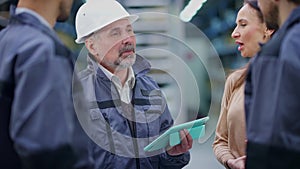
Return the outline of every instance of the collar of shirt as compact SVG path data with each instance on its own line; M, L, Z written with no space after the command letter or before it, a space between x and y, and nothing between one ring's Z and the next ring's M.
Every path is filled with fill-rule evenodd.
M102 65L98 64L99 67L108 78L114 84L118 91L121 100L126 103L130 103L132 95L132 90L135 84L135 79L134 72L132 68L133 67L130 67L128 72L127 79L125 82L124 86L122 86L122 84L120 80L117 76L113 74L105 68Z
M44 25L52 29L51 25L40 15L34 11L27 8L17 7L15 13L17 15L23 13L27 13L34 16L35 17Z

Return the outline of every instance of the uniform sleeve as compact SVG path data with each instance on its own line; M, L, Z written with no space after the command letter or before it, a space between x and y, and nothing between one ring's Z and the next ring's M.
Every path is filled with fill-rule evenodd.
M29 168L57 168L72 168L75 161L75 155L71 146L74 127L74 115L71 95L72 69L68 60L62 57L56 57L54 51L54 44L49 40L35 38L35 40L30 41L18 49L18 58L16 62L15 75L15 79L16 85L15 90L14 101L12 107L12 111L10 129L10 134L13 140L17 152L21 158L23 165Z
M166 169L180 169L187 165L189 163L190 159L190 152L187 152L181 155L175 156L171 156L166 153L161 154L161 160L160 167Z
M226 166L226 162L230 159L234 159L234 157L230 152L230 150L228 144L228 132L227 119L228 107L228 103L230 99L232 87L232 81L231 76L229 76L225 84L224 92L221 105L221 110L218 122L216 128L215 141L214 139L213 146L214 154L219 162Z
M289 33L287 33L285 38L284 38L280 52L280 58L282 58L282 60L294 66L295 67L299 68L300 62L300 52L299 50L300 46L299 37L300 39L300 34L299 30L300 28L300 24L298 24L292 29L291 29Z

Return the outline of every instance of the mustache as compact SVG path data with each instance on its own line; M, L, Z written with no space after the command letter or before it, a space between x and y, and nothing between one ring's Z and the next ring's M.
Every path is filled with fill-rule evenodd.
M135 52L135 46L131 44L125 46L119 50L119 54L123 54L122 53L127 51L131 51Z

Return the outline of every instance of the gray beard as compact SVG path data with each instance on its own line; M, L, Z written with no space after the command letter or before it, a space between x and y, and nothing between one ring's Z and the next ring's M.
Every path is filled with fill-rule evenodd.
M114 63L118 70L125 69L126 69L132 66L135 62L136 58L136 54L134 52L134 54L127 56L128 57L124 59L120 58L116 61Z

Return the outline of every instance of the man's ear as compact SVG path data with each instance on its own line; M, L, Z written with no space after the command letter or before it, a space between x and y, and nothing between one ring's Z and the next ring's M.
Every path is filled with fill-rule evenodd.
M90 53L94 56L97 56L97 51L95 47L94 41L92 37L88 38L85 40L85 45L89 52Z
M265 33L267 37L271 37L272 35L275 31L274 29L267 29L266 28Z
M264 32L264 38L263 36L264 40L265 41L266 41L270 39L275 30L274 29L270 29L266 28Z

